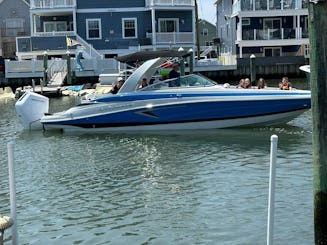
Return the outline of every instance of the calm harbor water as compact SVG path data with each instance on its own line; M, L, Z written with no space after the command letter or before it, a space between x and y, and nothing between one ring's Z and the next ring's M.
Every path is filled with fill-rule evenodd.
M232 245L239 244L260 245L266 243L267 204L268 200L270 136L275 133L279 136L276 181L274 244L302 245L313 244L312 150L311 127L311 110L283 127L215 130L166 135L153 133L141 134L120 134L70 135L53 132L31 132L23 131L14 110L15 99L0 99L0 214L9 216L9 197L7 155L7 143L11 138L16 141L15 152L18 226L19 244L223 244ZM74 98L65 97L51 100L51 111L63 110L76 102ZM5 236L8 244L11 232L7 229Z

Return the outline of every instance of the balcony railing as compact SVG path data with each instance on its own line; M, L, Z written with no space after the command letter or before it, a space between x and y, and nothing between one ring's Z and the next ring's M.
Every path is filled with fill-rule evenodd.
M279 29L261 29L243 30L242 33L242 40L278 40L291 39L308 38L308 32L306 31L302 31L302 29L300 28L281 28Z
M41 37L45 37L62 36L73 36L77 34L73 31L54 31L52 32L36 32L32 35L34 36Z
M194 6L195 4L195 0L146 0L146 7L159 6Z
M233 13L236 13L242 11L255 11L276 10L282 10L299 9L303 9L308 8L308 4L306 0L257 0L253 1L243 0L238 0L233 3Z
M76 0L31 0L30 8L33 9L45 9L62 8L69 8L76 7Z
M153 40L152 41L153 44L175 44L188 43L193 43L193 33L191 32L170 32L158 33L159 32L155 33L156 37L156 42L157 43L153 43ZM152 34L153 33L147 33L147 38L148 38L152 39Z

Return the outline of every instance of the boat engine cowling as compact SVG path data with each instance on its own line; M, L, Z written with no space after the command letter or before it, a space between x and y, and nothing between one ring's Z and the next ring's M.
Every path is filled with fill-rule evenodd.
M23 125L24 129L34 130L41 129L42 125L40 121L41 117L43 117L45 113L48 113L49 107L49 99L46 97L33 92L25 92L16 103L15 105L16 111Z

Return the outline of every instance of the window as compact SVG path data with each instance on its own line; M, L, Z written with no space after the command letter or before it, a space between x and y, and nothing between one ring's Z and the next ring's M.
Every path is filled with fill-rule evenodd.
M264 18L263 23L264 39L266 40L281 39L281 19L279 18L267 18L269 19L265 19Z
M208 36L208 30L209 29L205 28L203 30L202 28L201 35L204 36Z
M177 32L179 31L179 27L178 23L179 23L177 18L170 18L166 19L158 19L159 23L159 32Z
M250 18L243 18L242 21L242 26L245 26L250 25Z
M44 32L53 32L66 31L67 29L67 23L62 21L52 21L48 22L44 22Z
M87 39L101 39L101 20L99 19L86 19L86 25Z
M6 19L6 36L17 36L21 35L24 31L24 19L16 18L10 18Z
M205 46L213 46L214 44L214 42L212 41L205 41Z
M122 21L122 28L123 30L122 35L123 33L123 38L137 38L137 19L135 18L123 18Z
M279 47L267 47L269 48L264 48L264 57L270 57L281 56L281 48Z

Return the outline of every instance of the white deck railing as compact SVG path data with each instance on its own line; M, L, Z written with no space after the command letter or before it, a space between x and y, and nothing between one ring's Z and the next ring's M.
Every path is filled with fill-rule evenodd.
M27 60L17 61L5 60L5 74L6 78L13 78L36 77L42 77L44 70L44 65L43 60ZM118 61L114 59L92 59L88 60L83 58L82 63L85 70L77 72L82 76L84 73L91 72L95 75L103 73L111 73L118 72ZM67 70L66 66L67 62L65 59L57 59L53 60L48 60L48 72L54 73L57 71L65 71ZM74 70L76 69L76 59L72 57L71 62L71 69Z
M39 9L56 8L69 8L76 7L76 0L31 0L30 4L30 8L33 9Z
M162 33L157 32L156 34L155 32L156 38L156 43L152 43L155 44L169 44L188 43L193 43L193 33L191 32L160 32ZM151 38L152 40L152 33L147 33L147 38Z
M78 35L76 34L77 41L81 44L83 45L84 52L85 52L90 56L89 58L103 59L103 55L100 53L91 45Z
M146 7L157 6L194 6L195 4L195 0L146 0Z
M73 31L55 31L51 32L36 32L32 35L34 36L41 37L45 37L62 36L74 36L77 34Z
M43 65L43 61L41 60L32 60L14 61L6 60L5 65L5 70L6 74L9 73L27 73L31 72L34 73L39 72L43 72L44 70Z

